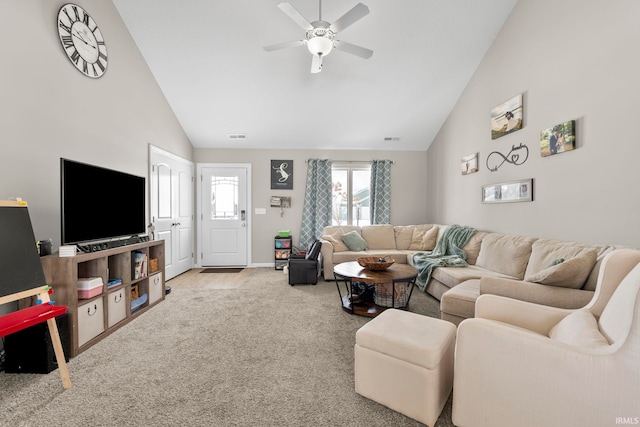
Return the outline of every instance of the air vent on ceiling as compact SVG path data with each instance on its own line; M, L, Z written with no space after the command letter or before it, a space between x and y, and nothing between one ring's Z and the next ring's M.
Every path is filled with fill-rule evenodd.
M247 135L245 134L228 134L228 138L231 140L238 140L243 139L241 140L247 139Z
M398 141L402 138L398 137L384 137L384 141Z

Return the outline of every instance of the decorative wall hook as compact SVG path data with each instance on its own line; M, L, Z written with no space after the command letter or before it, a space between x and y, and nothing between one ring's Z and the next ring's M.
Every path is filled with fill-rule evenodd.
M529 151L527 146L521 143L517 146L513 145L511 151L505 155L497 151L492 152L488 155L486 163L487 169L493 172L497 171L505 162L510 163L514 165L521 165L525 163L529 155ZM498 164L492 167L490 165L490 159L494 154L504 159ZM525 153L521 161L520 154L515 151L524 149Z

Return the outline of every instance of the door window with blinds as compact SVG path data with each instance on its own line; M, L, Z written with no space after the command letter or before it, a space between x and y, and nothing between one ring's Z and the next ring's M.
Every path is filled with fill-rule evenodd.
M369 212L370 202L370 188L371 170L369 162L334 162L332 166L332 225L353 225L362 226L370 224L370 216Z

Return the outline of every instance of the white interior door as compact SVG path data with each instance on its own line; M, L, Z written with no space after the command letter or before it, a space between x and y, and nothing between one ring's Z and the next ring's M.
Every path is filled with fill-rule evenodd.
M165 240L165 276L167 280L192 268L194 256L194 205L193 201L194 189L194 182L193 163L152 146L150 152L150 165L151 187L150 201L151 207L151 223L155 229L154 240Z
M248 240L250 212L249 199L250 165L240 164L217 164L215 165L199 165L198 170L200 190L198 193L200 198L199 209L200 224L199 231L201 245L200 256L200 266L220 267L225 266L247 266L249 257L249 244Z

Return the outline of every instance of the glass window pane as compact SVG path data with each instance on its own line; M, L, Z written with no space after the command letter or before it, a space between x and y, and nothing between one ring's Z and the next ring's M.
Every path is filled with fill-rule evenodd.
M221 176L211 176L211 211L212 219L227 219L238 220L238 177L236 176L227 177Z
M332 202L332 225L344 225L348 223L347 210L347 195L348 184L347 179L348 175L348 171L343 169L332 169L332 185L333 189Z
M352 224L360 226L369 225L370 221L369 211L370 201L370 170L352 170L352 187L353 191L352 200Z
M369 166L359 165L350 166L346 165L340 165L332 168L333 199L332 212L332 225L357 225L361 226L370 224L369 214L370 198L369 187L370 189L370 178L371 174Z

